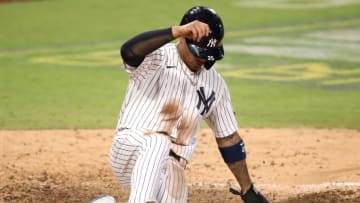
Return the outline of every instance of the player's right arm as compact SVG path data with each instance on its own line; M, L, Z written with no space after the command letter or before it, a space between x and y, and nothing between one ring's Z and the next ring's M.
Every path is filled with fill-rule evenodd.
M199 21L194 21L187 24L179 26L174 26L169 28L150 31L142 33L130 39L123 44L121 48L121 55L125 63L133 67L138 67L143 61L148 54L159 48L165 44L177 38L182 37L186 37L195 40L200 41L202 37L207 36L209 32L209 28L208 25Z

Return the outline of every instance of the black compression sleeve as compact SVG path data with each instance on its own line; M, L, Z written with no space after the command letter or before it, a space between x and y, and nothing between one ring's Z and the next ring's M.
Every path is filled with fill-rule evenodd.
M173 40L174 38L172 34L172 28L167 28L165 29L161 29L142 33L134 37L123 44L121 48L121 55L125 63L130 65L134 67L138 67L144 59L146 55L159 48L163 45Z

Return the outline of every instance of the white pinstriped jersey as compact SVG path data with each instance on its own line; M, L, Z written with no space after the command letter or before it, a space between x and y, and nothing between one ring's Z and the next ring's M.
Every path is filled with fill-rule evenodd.
M125 68L129 74L129 82L126 94L117 125L117 129L129 128L165 132L171 135L172 141L177 144L171 148L179 155L190 161L196 145L196 140L195 136L200 127L203 118L212 130L217 138L229 136L237 130L237 123L231 103L228 89L222 77L218 74L214 68L207 70L203 68L196 73L191 72L180 58L177 51L175 44L169 43L147 55L142 63L139 67L135 68L125 64Z

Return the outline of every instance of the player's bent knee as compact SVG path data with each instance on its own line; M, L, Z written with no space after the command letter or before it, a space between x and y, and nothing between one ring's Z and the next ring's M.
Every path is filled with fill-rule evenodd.
M223 158L226 163L232 163L243 160L246 158L245 144L244 144L243 140L239 140L241 141L229 147L220 147L219 149L221 154Z
M135 150L134 153L127 153L129 150L134 148L125 143L124 139L119 137L115 136L112 143L109 154L109 159L111 168L113 173L117 178L121 184L126 186L130 185L130 175L125 171L129 171L133 164L132 165L131 161L135 155ZM126 149L126 147L129 147L130 149Z

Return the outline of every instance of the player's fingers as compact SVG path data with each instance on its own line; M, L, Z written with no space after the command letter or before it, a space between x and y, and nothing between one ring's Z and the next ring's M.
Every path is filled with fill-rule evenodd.
M209 26L206 24L205 23L202 27L202 37L207 37L209 33Z
M202 35L198 32L200 31L199 28L199 24L200 22L196 20L190 23L186 25L188 26L186 26L189 31L189 33L188 37L195 41L199 41L198 40L199 35Z
M198 32L196 28L195 27L191 27L191 36L190 37L191 39L196 41L198 37Z
M209 29L208 25L202 22L196 20L184 26L181 26L181 28L180 28L184 34L181 35L196 41L200 41L204 36L208 36L209 30Z
M203 36L203 30L201 26L197 26L195 27L196 33L197 33L195 38L193 39L199 42Z
M204 32L202 27L198 27L196 28L197 30L197 34L198 32L197 36L196 41L200 42L204 35Z
M198 34L199 32L198 36L197 41L201 41L201 39L205 36L206 32L206 28L207 24L201 23L197 26Z
M198 41L200 41L203 37L208 36L209 28L210 27L206 24L201 22L199 22L198 29L199 27L198 31L199 29L199 34Z
M206 38L209 34L210 32L210 30L209 25L206 24L205 33Z

